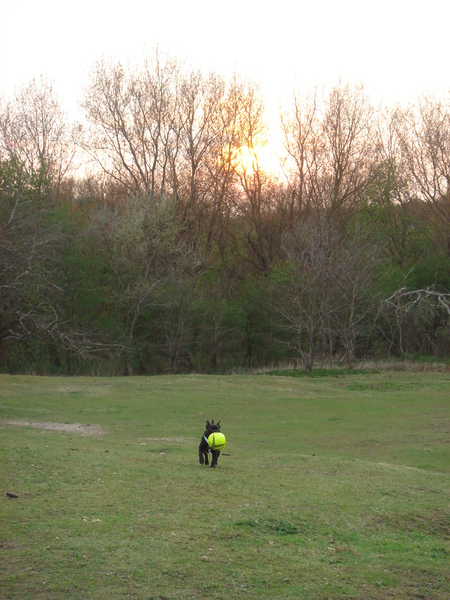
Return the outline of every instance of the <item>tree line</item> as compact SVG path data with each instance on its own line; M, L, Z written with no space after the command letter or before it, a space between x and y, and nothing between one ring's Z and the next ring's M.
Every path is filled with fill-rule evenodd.
M0 102L0 367L2 372L131 374L223 371L290 363L311 370L314 365L343 363L351 367L357 358L414 355L447 356L449 348L450 284L450 98L423 97L407 107L373 107L362 86L339 83L331 89L293 93L279 113L282 148L276 164L264 157L274 135L267 122L264 99L257 84L236 74L228 79L216 73L205 74L156 55L136 67L104 60L95 64L81 103L84 124L69 123L49 81L34 81Z

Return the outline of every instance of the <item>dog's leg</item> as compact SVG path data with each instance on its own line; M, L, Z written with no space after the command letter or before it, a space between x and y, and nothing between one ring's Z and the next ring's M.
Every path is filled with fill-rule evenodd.
M201 446L199 446L199 462L202 466L204 463L204 457L203 453L201 449Z
M212 458L211 467L214 468L217 466L218 456L219 458L220 452L221 451L214 451L213 449L212 453L213 457Z

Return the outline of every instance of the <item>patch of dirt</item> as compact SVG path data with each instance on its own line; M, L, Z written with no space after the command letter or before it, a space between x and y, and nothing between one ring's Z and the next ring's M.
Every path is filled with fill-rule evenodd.
M6 425L25 427L30 427L40 429L87 435L105 435L107 432L98 425L88 425L76 423L64 423L42 422L18 421L11 421L5 421Z

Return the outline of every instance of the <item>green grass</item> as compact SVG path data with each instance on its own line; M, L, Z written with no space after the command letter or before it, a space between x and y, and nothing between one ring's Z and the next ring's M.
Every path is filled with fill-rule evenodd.
M449 441L450 437L449 374L385 372L313 379L259 375L128 378L49 378L0 376L1 488L1 568L0 597L4 599L212 599L414 599L443 600L450 597ZM198 465L197 449L206 419L221 419L228 443L216 470ZM88 435L5 424L11 421L95 424L108 432L103 435ZM17 493L18 498L7 498L5 491Z

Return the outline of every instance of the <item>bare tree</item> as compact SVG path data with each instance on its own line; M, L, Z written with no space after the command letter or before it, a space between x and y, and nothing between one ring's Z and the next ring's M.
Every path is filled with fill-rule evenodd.
M32 178L39 173L43 183L52 184L53 192L57 195L64 178L68 176L75 156L75 142L78 130L77 126L69 126L64 113L49 81L42 79L38 81L33 81L19 90L11 100L0 99L0 156L7 160L13 159L18 161L25 173Z
M330 321L333 334L340 342L344 348L348 366L352 369L358 343L364 332L368 332L369 317L373 312L374 308L379 300L375 285L379 276L381 263L380 256L380 244L371 236L365 233L358 218L354 223L352 235L346 238L342 236L333 250L333 267L330 271L329 283L332 299L332 309L330 313Z
M372 212L371 226L377 230L379 242L383 238L385 251L394 264L403 269L413 238L411 234L411 222L406 213L401 207L401 196L404 184L400 163L400 146L395 123L395 111L385 109L379 110L375 124L374 137L375 150L377 158L373 172L373 176L365 191L365 198L367 205Z
M440 247L448 253L450 246L450 112L448 96L446 100L439 100L428 97L421 99L417 104L396 112L395 117L396 134L399 140L399 161L402 170L403 184L399 194L399 200L420 231L429 238L436 248Z
M332 344L330 324L331 312L334 308L331 301L331 274L334 268L333 255L336 249L336 232L325 219L309 219L298 224L296 229L286 234L283 239L283 247L287 261L281 270L275 309L282 317L286 333L283 342L298 355L306 370L311 371L314 365L320 345L324 346L329 339L331 348Z
M97 63L92 74L92 81L82 103L89 126L86 132L83 147L103 173L123 186L131 193L142 193L157 194L172 193L176 187L175 166L179 149L178 79L179 69L173 61L162 62L157 53L154 61L145 63L143 68L126 68L119 62L115 63L103 61Z
M326 141L325 174L326 203L333 212L341 208L350 209L354 208L360 201L371 175L374 162L372 131L372 111L362 86L340 85L332 89L326 103L322 134Z
M228 101L235 113L229 137L233 141L225 146L232 179L232 183L229 189L230 207L233 217L233 225L238 224L239 236L231 235L235 249L243 259L259 271L267 274L273 261L279 250L281 238L280 216L285 213L285 197L280 194L278 186L272 179L261 162L261 153L267 143L268 129L266 118L264 101L259 87L251 82L234 79ZM234 231L230 226L229 231Z
M316 89L310 96L302 97L294 93L293 105L290 111L282 113L282 125L288 159L286 166L292 192L293 207L299 214L304 210L307 214L311 207L317 210L325 209L333 214L352 211L361 201L365 188L370 180L375 159L374 146L372 138L372 110L362 86L352 86L339 83L321 100Z
M216 112L215 116L217 131L212 153L209 158L208 163L209 208L208 221L204 223L206 234L206 245L207 249L217 248L222 264L226 264L232 247L236 252L237 243L234 224L238 202L239 191L237 187L237 178L236 169L240 139L240 107L243 90L243 84L236 75L228 84L222 82L222 89L215 108Z
M211 202L210 170L215 170L217 157L217 147L223 140L223 125L220 120L219 115L220 108L225 92L225 81L214 73L205 78L199 71L190 71L182 78L180 88L180 112L183 124L180 139L180 152L186 175L182 194L191 212L196 213L197 209L204 210L205 206Z
M319 173L321 148L319 112L317 90L316 88L312 94L304 96L294 92L292 108L281 113L281 124L284 136L284 144L287 155L284 165L288 179L288 185L291 198L290 205L290 218L308 216L312 207L316 207L317 200L320 195L317 187L321 177Z
M401 354L430 352L435 355L441 353L445 355L449 351L450 315L450 294L439 291L431 287L413 290L409 290L404 286L380 302L375 322L377 329L389 344L389 351L400 352Z

